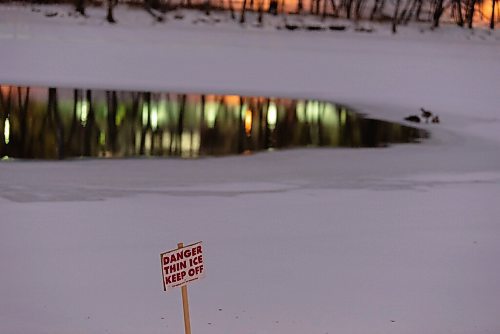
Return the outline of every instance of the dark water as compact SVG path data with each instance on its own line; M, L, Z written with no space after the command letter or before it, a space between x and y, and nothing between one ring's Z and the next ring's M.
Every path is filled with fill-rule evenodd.
M170 156L187 157L239 154L262 150L296 147L384 147L391 143L403 143L414 142L427 136L424 131L398 124L365 118L341 105L313 100L296 100L280 98L144 92L106 91L94 90L0 86L0 157L9 157L33 159L57 159L86 156L92 157Z

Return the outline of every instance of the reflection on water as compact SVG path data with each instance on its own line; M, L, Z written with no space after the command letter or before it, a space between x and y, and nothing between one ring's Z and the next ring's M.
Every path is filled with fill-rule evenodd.
M393 143L413 142L427 135L424 131L394 123L364 118L342 106L315 100L295 100L278 98L144 92L134 92L0 86L0 157L51 159L86 156L95 157L162 156L194 157L212 155L238 154L275 148L315 146L342 147L378 147Z

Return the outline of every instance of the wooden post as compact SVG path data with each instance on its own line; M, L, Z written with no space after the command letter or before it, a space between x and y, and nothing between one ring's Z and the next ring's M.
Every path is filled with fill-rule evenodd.
M191 327L190 322L189 307L188 298L187 285L183 285L181 288L182 299L183 307L184 320L185 330L185 334L191 334ZM183 243L181 242L182 243L178 243L178 249L184 248L183 247Z

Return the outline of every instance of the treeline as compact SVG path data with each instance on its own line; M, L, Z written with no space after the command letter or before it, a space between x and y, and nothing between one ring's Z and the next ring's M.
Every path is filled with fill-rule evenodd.
M407 24L412 21L417 22L429 22L433 28L437 28L445 17L455 22L458 26L472 28L477 21L489 19L489 27L493 30L500 17L500 13L497 2L500 0L125 0L119 2L134 6L139 6L143 8L156 20L162 22L167 12L181 8L202 10L207 16L213 11L229 10L234 21L244 23L246 12L257 12L259 21L261 24L265 13L285 16L306 14L318 16L324 19L328 17L345 19L358 22L363 21L391 22L393 32L396 32L398 26ZM116 23L114 9L119 0L104 0L100 1L92 0L36 0L29 3L71 3L80 15L87 16L86 7L92 5L105 5L107 9L107 22Z

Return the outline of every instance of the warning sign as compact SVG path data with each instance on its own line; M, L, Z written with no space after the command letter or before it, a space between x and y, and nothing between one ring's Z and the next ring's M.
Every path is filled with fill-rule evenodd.
M169 287L175 287L184 285L190 282L204 277L204 271L203 254L202 241L191 245L181 247L161 254L161 261L163 277L163 284L165 292Z

